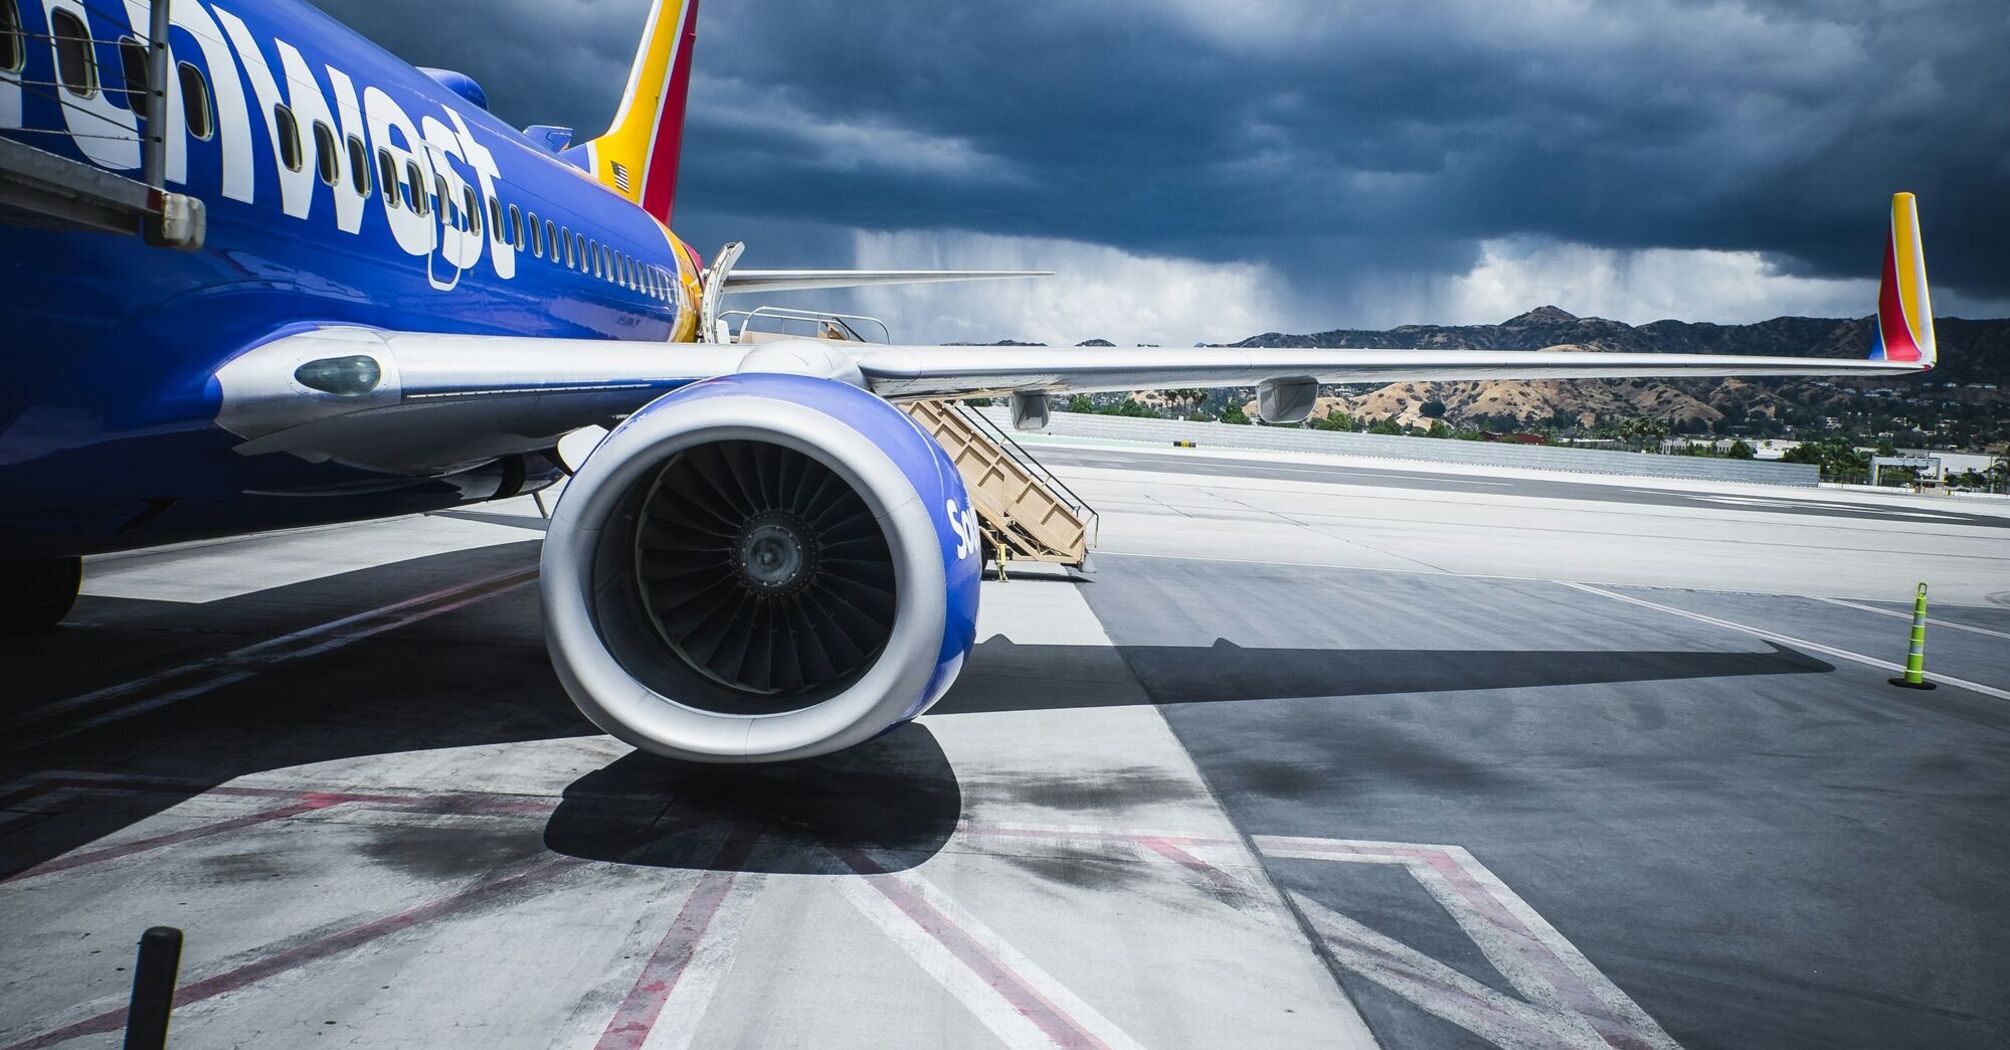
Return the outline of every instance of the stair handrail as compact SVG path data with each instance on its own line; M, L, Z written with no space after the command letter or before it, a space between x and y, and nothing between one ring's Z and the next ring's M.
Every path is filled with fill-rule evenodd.
M1004 429L975 409L958 401L949 403L950 408L981 432L1004 448L1022 468L1026 469L1052 490L1065 497L1070 509L1083 519L1089 545L1094 547L1099 536L1099 512L1020 444Z

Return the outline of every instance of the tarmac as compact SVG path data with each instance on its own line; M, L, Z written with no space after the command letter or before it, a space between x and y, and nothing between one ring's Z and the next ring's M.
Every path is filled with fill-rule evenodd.
M535 601L539 515L532 502L94 558L76 615L54 634L0 640L0 1048L117 1046L138 933L160 923L187 931L172 1045L424 1047L1986 1047L2010 1045L2010 841L2010 504L1322 462L1306 458L1042 446L1038 453L1101 513L1100 550L1088 575L1019 570L985 585L978 648L953 692L929 715L857 749L809 762L747 769L680 766L630 752L579 717L548 668ZM1917 581L1932 584L1928 693L1892 688Z

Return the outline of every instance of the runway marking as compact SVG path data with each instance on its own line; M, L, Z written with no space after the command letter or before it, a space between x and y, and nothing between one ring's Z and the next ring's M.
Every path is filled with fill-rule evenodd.
M1142 1050L1133 1039L924 879L910 872L891 874L862 849L834 846L830 852L862 879L839 879L838 890L1007 1046L1082 1048L1086 1050Z
M1912 613L1878 608L1841 599L1814 596L1814 600L1830 604L1907 620L1912 618ZM1929 617L1927 621L1929 625L1939 626L2004 639L2010 639L2010 633L2002 632L1936 618Z
M1903 665L1775 632L1713 617L1580 583L1557 581L1563 586L1719 627L1888 671L1903 672ZM2010 691L1928 671L1924 676L1939 683L1958 687L1996 698L2010 700Z
M160 695L123 704L106 712L11 743L4 751L17 752L152 711L244 680L274 664L321 655L382 633L448 613L500 595L534 581L538 569L532 567L453 586L327 622L244 647L40 706L0 723L0 734L52 720L66 714L115 700L189 676L207 676L191 684Z
M287 818L338 804L337 800L313 800L219 821L118 845L67 855L8 877L0 882L12 883L100 863Z
M734 887L739 866L745 864L759 836L736 830L719 846L711 869L702 873L673 922L595 1044L596 1050L640 1050L662 1046L688 1046L690 1032L680 1041L655 1038L653 1031L663 1010L693 967L714 921ZM699 1014L729 959L715 952L707 956L697 975L705 987L685 1014ZM690 1018L689 1027L695 1027L695 1018Z
M586 863L569 858L547 860L503 876L486 879L448 896L331 934L284 939L249 953L249 961L179 986L175 994L175 1006L182 1010L208 999L253 985L266 979L363 946L389 935L487 904L498 903ZM126 1023L127 1007L120 1006L6 1046L0 1050L42 1050L82 1036L119 1031Z
M1078 826L962 822L958 837L1023 839L1131 851L1142 860L1193 874L1210 891L1273 901L1279 926L1293 927L1286 905L1296 909L1339 966L1505 1048L1606 1046L1643 1050L1671 1050L1675 1043L1554 929L1465 850L1451 846L1258 836L1248 842L1217 834ZM892 872L867 849L829 846L838 863L832 886L1007 1046L1134 1049L1138 1042L915 870ZM677 913L599 1035L599 1046L654 1050L692 1046L715 993L734 964L742 928L766 879L740 871L756 847L750 837L728 830L708 870L697 874ZM1517 994L1497 991L1299 894L1279 900L1248 849L1264 857L1403 865L1464 930ZM430 794L237 784L204 787L194 782L113 774L53 773L5 785L9 805L67 790L125 793L162 792L285 803L203 826L61 858L60 866L72 868L278 819L310 805L386 806L391 812L546 816L558 803L545 797L482 793ZM308 931L227 960L183 989L178 1001L187 1006L369 943L385 935L512 895L588 861L546 856L434 901L346 929ZM25 1050L116 1030L125 1019L115 1001L99 1000L93 1014L4 1048Z
M0 886L116 860L267 823L345 805L389 805L418 813L499 813L545 817L555 808L555 803L458 795L389 795L272 788L188 785L140 779L125 780L114 775L51 774L0 799L0 809L61 791L113 793L188 792L191 797L243 797L290 800L290 804L250 814L226 818L171 832L82 852L74 852L0 879Z
M1345 965L1422 1007L1503 1046L1576 1046L1676 1050L1676 1042L1556 930L1468 851L1456 846L1258 836L1254 840L1265 856L1356 863L1400 864L1431 894L1527 1003L1517 1003L1473 981L1470 987L1445 980L1432 968L1443 965L1297 894L1293 894ZM1505 1030L1511 1042L1469 1025L1468 1020L1491 1026L1511 1022Z

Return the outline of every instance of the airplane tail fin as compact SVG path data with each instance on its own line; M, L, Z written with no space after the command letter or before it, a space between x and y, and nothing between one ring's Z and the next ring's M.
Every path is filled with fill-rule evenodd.
M642 207L667 226L670 221L681 151L695 37L698 0L654 0L619 108L607 132L582 145L587 170L606 186Z
M1937 362L1937 348L1915 198L1909 191L1894 194L1891 209L1890 235L1887 241L1871 359L1901 362L1919 362L1929 369Z

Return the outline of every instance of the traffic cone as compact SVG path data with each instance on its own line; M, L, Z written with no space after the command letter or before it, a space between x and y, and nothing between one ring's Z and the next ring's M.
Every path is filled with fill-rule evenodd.
M1935 683L1925 680L1923 670L1923 654L1927 615L1927 584L1923 582L1918 585L1904 676L1890 680L1891 684L1912 689L1927 690L1935 688Z

